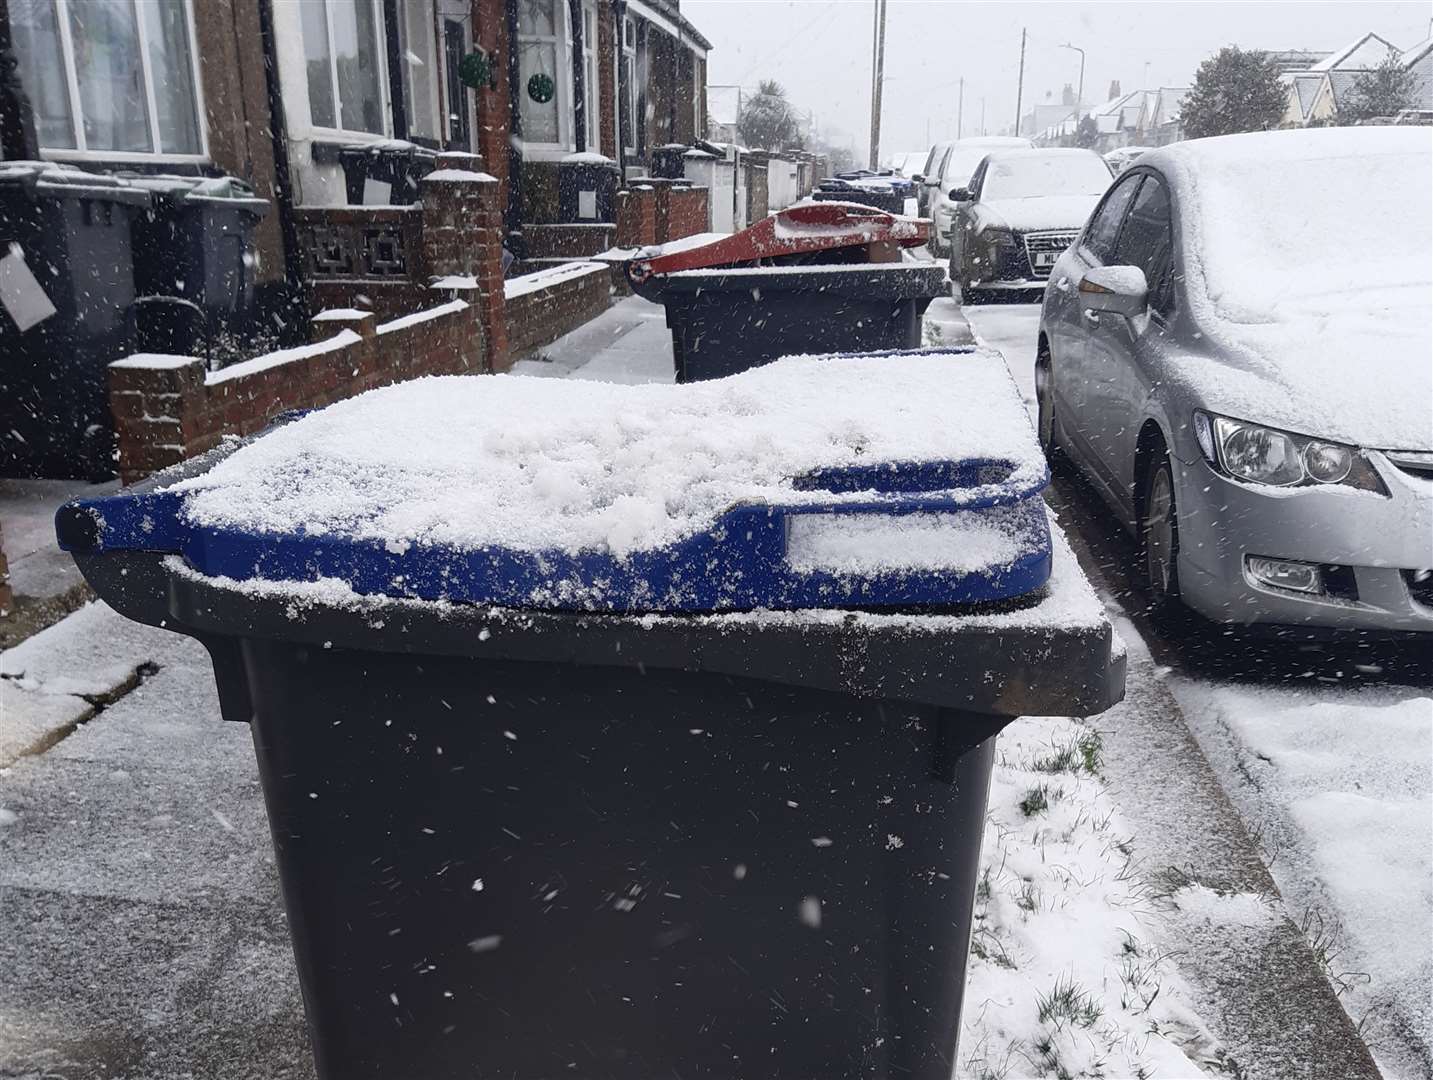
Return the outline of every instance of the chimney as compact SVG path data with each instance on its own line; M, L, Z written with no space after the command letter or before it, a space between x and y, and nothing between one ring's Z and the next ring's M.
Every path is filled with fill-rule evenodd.
M1064 85L1062 92L1062 105L1068 106L1072 106L1076 104L1074 91L1072 86L1068 83Z
M1109 92L1109 100L1113 100L1121 96L1121 88L1119 80L1116 79L1111 81Z

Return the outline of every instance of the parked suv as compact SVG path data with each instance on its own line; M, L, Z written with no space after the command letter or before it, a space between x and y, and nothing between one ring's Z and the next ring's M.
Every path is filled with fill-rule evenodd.
M932 200L946 159L953 144L946 142L933 145L928 154L922 171L913 177L917 185L917 195L919 216L929 217Z
M1141 545L1141 567L1155 608L1170 610L1182 602L1212 620L1346 629L1433 631L1433 202L1433 140L1425 129L1367 127L1283 131L1194 140L1148 152L1115 182L1071 248L1058 257L1044 295L1035 368L1039 435L1048 453L1071 458Z
M929 244L931 251L940 258L950 254L950 233L959 204L950 197L954 190L968 188L976 169L987 155L997 150L1016 149L1034 149L1034 144L1026 138L997 136L963 139L952 144L943 159L939 173L930 189L929 216L932 221Z
M1081 149L1016 149L991 152L980 163L967 187L951 189L949 199L957 205L951 236L950 277L961 288L962 302L979 302L1001 292L1027 292L1041 288L1057 258L1071 244L1111 180L1111 172L1098 153Z

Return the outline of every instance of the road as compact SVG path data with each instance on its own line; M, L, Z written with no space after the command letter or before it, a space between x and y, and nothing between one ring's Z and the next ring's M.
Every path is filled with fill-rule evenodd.
M1426 645L1361 639L1339 644L1292 642L1196 622L1168 629L1151 623L1133 574L1136 550L1099 499L1070 469L1059 472L1050 493L1062 524L1087 552L1108 603L1116 604L1153 659L1225 792L1257 841L1291 916L1303 930L1388 1080L1433 1077L1433 739L1433 652ZM970 307L965 312L978 341L1003 353L1022 392L1033 405L1033 360L1040 307L1028 304Z

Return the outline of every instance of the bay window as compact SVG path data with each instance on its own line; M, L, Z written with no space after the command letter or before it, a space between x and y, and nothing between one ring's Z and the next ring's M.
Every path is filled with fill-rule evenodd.
M312 125L320 128L381 135L386 133L386 113L384 57L380 0L301 0L300 9Z
M9 14L22 83L33 105L41 149L59 156L124 157L159 155L200 160L206 155L194 41L192 0L9 0Z

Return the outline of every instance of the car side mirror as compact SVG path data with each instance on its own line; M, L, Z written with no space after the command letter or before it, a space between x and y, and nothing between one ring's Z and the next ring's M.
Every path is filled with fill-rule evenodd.
M1132 265L1096 267L1088 271L1079 282L1078 289L1081 304L1087 311L1108 312L1129 317L1145 314L1148 308L1148 284L1143 270Z
M913 183L921 184L925 182L925 178L923 174L913 174L910 178Z
M971 201L971 193L968 187L957 187L950 190L949 197L952 201L963 202Z

